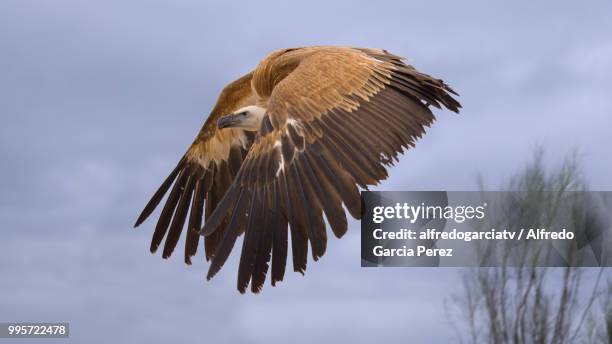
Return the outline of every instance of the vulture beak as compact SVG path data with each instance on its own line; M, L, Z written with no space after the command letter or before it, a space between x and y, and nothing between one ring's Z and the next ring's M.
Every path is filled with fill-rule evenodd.
M219 129L221 129L235 126L241 122L240 114L231 114L223 117L218 120L217 124Z

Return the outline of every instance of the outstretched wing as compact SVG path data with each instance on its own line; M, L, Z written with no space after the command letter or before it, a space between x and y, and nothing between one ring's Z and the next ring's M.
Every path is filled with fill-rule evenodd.
M283 279L287 253L287 224L290 224L293 265L294 270L303 273L306 268L309 241L314 261L326 253L327 237L323 213L334 234L339 238L347 231L347 220L342 204L356 220L361 217L359 186L363 188L376 184L387 177L385 166L392 165L402 151L412 146L435 118L428 106L442 107L458 112L461 105L448 94L454 92L440 80L419 72L402 62L400 58L381 50L341 48L326 48L304 58L294 70L273 89L259 135L250 150L234 181L218 208L207 221L202 231L203 236L214 235L220 228L230 209L234 209L222 240L213 258L207 278L214 276L225 262L238 236L245 230L238 275L238 290L243 293L250 282L253 293L260 291L272 259L272 284Z
M197 233L201 227L203 216L209 217L231 184L241 165L254 139L254 135L238 129L217 130L217 120L222 116L232 112L243 106L254 104L255 100L251 87L252 72L224 87L214 108L193 143L147 204L135 223L135 227L139 226L153 211L168 191L172 187L162 210L153 234L150 249L153 254L165 238L163 250L163 258L170 257L182 233L185 222L188 222L184 256L186 264L191 264L191 257L196 254L200 237ZM220 223L218 232L205 238L205 253L207 260L213 257L218 242L224 231L225 223Z

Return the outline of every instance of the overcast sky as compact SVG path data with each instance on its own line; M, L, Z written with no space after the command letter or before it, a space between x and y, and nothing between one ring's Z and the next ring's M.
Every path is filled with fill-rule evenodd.
M0 172L0 321L70 321L72 342L103 343L111 342L158 343L205 339L211 343L248 341L253 343L274 342L312 343L334 339L360 344L399 337L405 342L447 342L454 337L444 317L442 303L457 287L456 269L360 269L358 222L342 240L331 240L325 258L310 264L305 277L288 271L284 282L274 289L267 284L262 295L240 295L235 291L236 252L213 282L203 282L207 267L201 260L187 268L179 255L168 261L147 252L154 220L135 231L131 227L143 205L177 161L200 128L222 86L253 68L268 52L285 47L332 44L382 48L403 56L420 70L443 79L461 94L462 114L437 110L438 121L390 173L391 177L377 190L473 190L478 173L494 189L525 163L536 145L545 146L551 164L573 149L580 151L585 175L594 190L612 190L609 132L612 127L612 27L610 2L538 1L478 1L368 2L319 0L297 2L109 1L48 1L4 0L0 4L0 158L3 163Z

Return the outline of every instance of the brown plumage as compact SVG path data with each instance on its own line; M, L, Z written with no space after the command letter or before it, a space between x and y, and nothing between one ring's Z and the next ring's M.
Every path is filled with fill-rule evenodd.
M204 236L206 257L211 263L207 277L212 278L226 261L238 237L244 232L238 275L238 290L243 293L250 284L253 292L260 292L270 267L272 285L284 278L290 236L293 270L305 273L309 242L312 257L315 261L325 254L327 242L326 220L335 236L339 238L347 231L347 220L343 205L356 220L361 217L359 189L378 184L388 176L385 166L393 164L404 150L414 145L434 119L430 106L447 108L458 113L460 105L450 94L456 93L441 80L419 72L400 58L383 50L336 47L309 47L275 51L262 60L255 70L227 86L222 92L211 114L188 151L149 202L136 222L136 227L147 218L173 184L154 232L150 251L155 252L165 236L163 258L170 256L180 236L190 208L185 247L185 261L189 264L197 249L200 226L206 220L201 232Z

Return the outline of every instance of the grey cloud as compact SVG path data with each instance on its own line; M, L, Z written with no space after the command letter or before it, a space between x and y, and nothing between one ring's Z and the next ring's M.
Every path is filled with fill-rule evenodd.
M480 172L494 188L526 161L536 143L547 147L551 163L576 146L581 150L586 174L594 189L610 189L612 172L606 140L612 125L612 87L608 81L612 71L610 3L594 1L587 4L564 2L389 2L320 1L294 2L107 1L93 4L75 1L5 1L0 4L0 112L3 122L0 128L0 220L4 238L0 243L0 317L10 320L67 320L73 323L73 340L77 342L164 342L210 338L212 342L281 342L299 327L301 336L290 336L296 341L344 340L356 343L394 337L423 342L448 342L453 333L444 321L441 303L457 282L455 270L407 269L360 269L358 223L352 221L350 233L341 240L330 240L328 252L320 262L310 262L306 277L290 272L279 288L266 287L262 295L239 296L234 290L236 254L216 279L204 284L205 263L186 268L178 256L166 262L147 253L152 222L137 230L130 229L136 214L194 137L223 85L253 67L269 51L283 47L323 44L381 47L403 56L421 70L447 80L460 94L464 109L460 115L437 110L438 121L390 173L391 177L376 190L448 189L457 190L475 189L475 177ZM114 330L102 336L94 334L99 326Z

